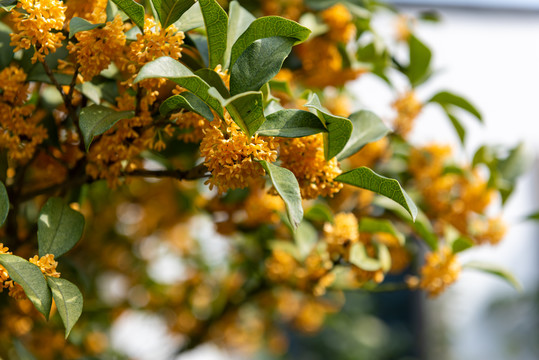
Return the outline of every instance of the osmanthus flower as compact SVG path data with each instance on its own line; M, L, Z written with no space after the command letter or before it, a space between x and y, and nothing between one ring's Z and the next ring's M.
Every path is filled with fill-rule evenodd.
M420 274L420 278L414 277L410 277L407 281L410 288L420 288L426 291L430 297L435 297L442 293L446 288L457 280L461 270L461 266L456 256L448 246L443 246L437 250L439 251L427 253L425 259L425 263L421 269Z
M28 93L28 85L26 82L26 75L21 69L14 65L4 68L0 73L0 77L2 81L0 84L0 148L7 150L9 159L13 160L20 163L24 163L32 158L37 148L48 136L46 129L39 124L45 114L44 110L35 111L35 105L25 104Z
M354 24L352 15L346 7L339 3L321 12L321 16L323 20L329 27L328 37L335 42L348 43L353 38L356 29Z
M443 171L446 162L450 159L452 152L451 145L432 144L417 148L412 148L409 159L409 169L416 181L429 181L439 176Z
M330 86L338 87L342 86L347 82L357 78L367 70L361 68L343 67L343 60L336 43L324 37L315 37L315 38L301 44L294 48L295 52L300 59L303 67L298 71L299 79L307 85L319 88Z
M1 265L0 266L0 293L4 291L2 290L10 285L6 282L9 280L9 275L6 269ZM3 243L0 243L0 254L11 254L11 253L8 248L3 245Z
M66 26L68 25L70 20L74 17L79 17L87 20L92 23L100 23L105 22L106 18L106 14L107 0L68 0L66 3L67 8L65 12L66 20Z
M305 12L305 7L302 0L261 0L261 9L264 15L276 15L284 17L295 21L299 20L300 16Z
M79 32L75 34L77 41L76 43L70 42L67 47L70 53L74 55L79 66L79 71L85 81L89 81L109 66L111 62L121 56L126 42L126 37L123 31L123 22L119 14L112 21L108 22L103 28L97 28L90 30Z
M394 132L406 138L407 136L413 128L415 120L421 111L423 106L423 105L417 98L413 91L408 91L397 98L392 104L392 108L396 110L398 116L394 119L393 124Z
M245 188L253 184L263 184L264 169L256 160L264 160L270 162L275 162L277 158L277 142L274 138L255 135L250 138L234 123L229 114L225 113L224 120L214 119L206 130L200 146L200 152L205 164L212 175L206 182L211 188L216 187L220 194L232 189Z
M328 161L324 158L323 134L317 134L300 138L284 139L280 140L279 155L281 162L281 166L286 168L293 172L299 183L302 197L306 199L312 199L321 196L332 196L343 188L343 184L333 180L342 172L336 157Z
M125 50L125 58L119 57L116 62L122 70L128 73L134 78L142 66L151 61L163 56L168 56L177 60L181 57L182 46L185 35L173 25L168 26L166 29L162 29L160 23L150 16L146 16L144 24L144 29L143 34L137 34L135 39ZM145 87L150 91L155 90L161 85L165 83L165 79L148 79L141 82L139 85Z
M328 251L331 255L331 258L335 260L342 256L347 259L350 247L352 245L360 240L358 221L354 214L350 213L340 213L335 216L333 224L328 222L324 224L324 239L328 246Z
M388 138L386 137L381 139L367 144L358 152L347 159L349 161L353 168L356 168L364 166L368 167L372 167L379 162L382 162L389 159L391 156L391 151Z
M178 134L177 138L187 143L197 143L201 141L204 137L204 133L206 128L210 125L209 121L200 115L193 112L183 112L173 113L175 114L170 115L170 121L174 123L178 129L183 130Z
M258 191L252 187L251 193L245 202L244 207L247 217L244 223L249 226L258 226L262 224L278 224L280 220L279 212L284 211L285 205L281 197L261 191Z
M487 244L495 245L499 243L503 238L507 230L507 226L505 223L500 217L484 219L477 219L471 223L471 235L473 240L478 244Z
M56 52L57 48L62 46L61 42L66 38L61 31L64 27L66 7L62 1L58 0L22 0L17 3L17 8L23 11L12 11L13 16L12 20L14 24L14 31L11 35L11 41L10 45L15 47L14 52L24 49L34 48L35 52L31 59L33 64L37 61L43 62L47 54Z

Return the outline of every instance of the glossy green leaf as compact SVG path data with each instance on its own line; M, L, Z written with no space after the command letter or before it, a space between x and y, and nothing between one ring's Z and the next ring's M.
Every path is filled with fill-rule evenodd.
M15 6L16 8L17 0L1 0L0 3L0 9L5 10L3 11L10 12Z
M64 254L68 251L81 239L85 223L83 215L77 211L72 209L60 198L51 197L42 208L38 220L38 241L39 255L43 256L47 254L52 254L57 258Z
M103 23L99 23L93 24L90 22L82 18L77 17L73 17L70 22L69 25L69 38L71 38L78 32L91 30L100 27L105 26L105 24Z
M480 121L482 121L482 116L475 106L470 103L469 101L462 97L453 93L446 91L441 91L433 96L433 97L427 101L429 102L441 104L440 105L445 108L449 108L453 106L460 108L466 111L475 117Z
M133 0L111 0L143 31L144 27L144 22L145 12L144 7L140 4Z
M505 158L500 160L498 164L498 170L504 179L512 183L516 182L519 177L531 168L534 158L534 157L530 150L526 147L524 143L520 143L512 149L509 152L508 156Z
M516 278L510 272L503 268L497 265L478 261L472 261L465 264L463 264L463 268L468 269L472 269L477 270L491 274L497 276L506 281L518 291L522 291L522 286Z
M233 44L234 44L239 37L249 26L256 18L248 11L240 5L238 1L232 1L229 5L229 20L227 36L227 47L224 56L224 68L228 68L230 63L230 57Z
M213 70L218 64L224 65L224 55L226 50L227 44L228 17L226 13L218 3L216 0L199 0L200 5L207 33L209 53L209 67Z
M372 112L363 110L350 114L349 118L353 127L351 135L343 150L337 156L338 160L341 160L353 155L363 148L367 144L378 140L382 138L390 132L390 130L378 116Z
M382 268L380 261L376 259L369 257L366 251L365 245L361 243L354 243L350 248L349 258L349 262L354 265L366 271L376 271Z
M359 223L359 231L369 233L387 233L392 235L398 239L400 244L404 246L405 238L403 234L395 228L392 222L386 219L379 219L367 217L362 217Z
M293 96L292 91L290 87L289 82L285 81L275 80L271 80L269 83L271 91L275 91L284 93L289 96Z
M149 78L166 78L177 83L200 98L223 118L223 109L219 100L207 92L210 88L209 83L207 83L185 66L175 59L168 57L161 57L143 66L134 81L136 83Z
M152 2L158 15L161 24L164 29L170 25L175 23L195 2L195 0L152 0Z
M411 216L414 221L418 212L418 211L416 206L397 180L385 177L378 174L366 167L361 167L344 173L335 178L335 181L337 181L363 188L385 196L393 200L403 207Z
M324 148L326 160L329 160L338 155L345 147L351 136L353 128L352 122L350 120L343 117L333 115L323 108L317 95L313 93L309 100L305 105L307 107L315 110L319 118L325 125L329 132L324 133Z
M225 99L230 97L229 91L222 79L220 75L216 71L209 69L201 69L197 71L196 70L195 74L205 81L209 85L217 89L221 95Z
M0 182L0 225L1 227L4 223L7 217L9 210L10 203L9 200L8 194L5 186L3 182Z
M258 135L294 138L307 136L328 131L317 116L309 112L303 110L283 109L272 113L266 116L266 120L257 131Z
M210 121L214 120L213 119L213 114L208 106L194 94L188 92L184 92L179 95L174 95L166 99L161 105L159 109L161 115L165 116L173 112L183 109L194 112L200 115Z
M262 92L246 92L227 99L222 98L215 88L211 88L209 91L210 95L220 99L223 107L225 107L234 121L248 137L254 136L254 134L265 121L263 105Z
M11 39L10 35L13 31L4 23L0 22L0 70L8 66L12 60L14 55L14 47L10 46Z
M134 111L123 111L119 112L107 107L99 105L92 105L82 109L79 118L79 125L82 133L85 146L87 151L88 151L94 138L102 134L111 128L120 120L133 117L134 115Z
M107 5L105 10L106 14L106 21L109 22L113 21L116 16L118 13L118 8L115 3L114 3L111 1L107 1Z
M39 267L31 263L20 257L9 254L0 254L0 263L7 271L11 279L20 285L21 285L25 293L34 305L38 311L44 315L46 319L48 319L52 302L51 293L44 276Z
M265 161L258 161L266 171L275 189L279 194L285 203L287 211L288 218L293 229L297 229L303 217L303 211L299 186L296 178L293 173L289 170L270 163Z
M83 297L76 285L66 280L61 278L47 277L47 281L52 293L57 309L65 328L65 337L67 338L70 332L82 313L83 305Z
M273 16L268 16L266 17L258 18L250 24L246 31L242 33L232 47L231 54L230 66L233 66L236 61L243 52L256 40L264 38L278 36L296 39L296 44L305 41L309 36L311 31L307 28L302 26L295 22L281 17Z
M270 37L254 41L241 55L233 65L231 69L230 84L230 92L233 95L248 91L257 91L277 74L280 70L285 59L289 54L295 41L293 38L275 37Z
M204 26L204 19L201 11L199 2L196 2L193 6L186 11L174 24L176 28L180 31L186 32L194 29L199 28Z
M430 65L432 54L430 49L414 35L411 35L408 40L409 50L409 58L410 62L408 67L406 68L405 73L413 87L419 84L423 81L429 73L430 69Z

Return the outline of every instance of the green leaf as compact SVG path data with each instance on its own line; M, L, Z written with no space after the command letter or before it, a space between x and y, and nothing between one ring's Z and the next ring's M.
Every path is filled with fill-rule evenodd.
M451 248L453 253L455 254L461 252L474 246L474 244L469 238L462 236L458 236L451 244Z
M428 74L430 70L430 63L432 55L431 50L422 42L414 35L411 35L408 40L409 50L409 55L410 61L409 66L405 69L405 74L409 79L410 82L414 87L419 84L425 79Z
M144 23L145 11L143 6L133 0L111 0L142 30L144 29Z
M411 216L415 221L418 211L417 207L407 193L406 193L397 180L384 177L376 173L372 170L366 167L361 167L342 174L335 178L335 181L337 181L363 188L385 196L393 200L402 206Z
M359 224L359 231L369 233L387 233L392 235L399 240L400 245L404 245L405 241L405 238L403 234L395 228L391 221L384 219L379 219L367 217L362 217Z
M497 276L506 281L518 291L521 292L522 290L522 286L516 278L508 271L497 265L478 261L473 261L463 264L463 268L468 269L473 269L488 273Z
M380 261L376 259L369 257L366 251L365 245L361 243L354 243L350 248L349 258L349 262L354 265L366 271L376 271L382 268Z
M295 22L281 17L273 16L268 16L266 17L258 18L250 24L246 31L242 33L232 47L231 53L230 66L233 66L236 61L243 52L256 40L264 38L278 36L296 39L296 44L304 41L308 38L311 31L307 28L302 26Z
M271 91L283 92L284 93L289 96L293 96L292 91L288 82L286 81L275 80L271 80L269 83Z
M175 27L180 31L186 32L204 26L204 19L201 11L199 2L196 2L193 6L186 11L179 19L179 20L174 23Z
M294 234L294 238L297 248L299 255L299 260L302 261L309 255L315 246L318 240L318 234L315 228L308 222L302 221L299 225L297 229Z
M41 312L48 320L52 302L51 294L44 276L39 267L31 263L20 257L9 254L0 254L0 263L7 271L11 279L13 280L21 286L27 296L31 301L39 312Z
M210 60L209 68L213 69L220 64L224 65L224 56L227 46L227 39L228 17L226 13L218 3L214 0L199 0L199 2L204 20L207 34Z
M78 32L91 30L100 27L105 26L105 24L103 23L92 24L92 23L82 18L77 17L73 17L70 22L69 25L70 30L69 34L69 38L71 38Z
M3 182L0 182L0 225L1 227L4 223L7 217L9 210L10 202L9 204L9 199L7 191Z
M363 148L367 144L378 140L382 138L390 132L390 130L378 116L372 112L363 110L350 114L349 118L353 127L351 135L343 150L337 156L338 160L341 160L353 155Z
M353 128L352 122L348 119L330 114L327 110L323 108L316 94L313 94L309 100L305 105L307 107L315 110L319 118L325 125L328 130L328 132L324 134L324 148L326 160L329 160L338 155L345 147L351 136Z
M307 136L323 132L327 132L327 130L318 117L311 113L303 110L283 109L272 113L266 116L266 122L263 123L257 131L259 135L279 137L287 137L294 138Z
M195 0L151 0L157 12L161 24L163 29L166 29L170 25L175 23L195 2Z
M303 217L303 211L300 192L298 183L293 173L289 170L262 160L259 162L268 174L275 189L283 199L286 207L289 221L293 228L297 229Z
M134 111L123 111L119 112L107 107L99 105L91 105L91 106L83 108L80 113L79 124L87 152L94 138L102 134L111 128L120 120L130 118L134 116Z
M262 92L246 92L227 99L222 98L215 88L210 88L209 94L220 99L222 106L225 107L234 121L248 137L254 136L254 134L265 121L263 105Z
M83 305L83 297L76 285L66 280L61 278L47 277L47 281L52 293L52 295L65 328L65 338L68 338L70 332L82 313Z
M52 197L46 203L41 210L38 220L38 241L39 255L42 256L49 254L53 254L56 259L68 251L81 239L84 227L84 218L82 214L72 209L60 198Z
M224 56L224 69L229 68L231 51L233 45L239 37L249 26L256 18L248 11L240 5L238 1L231 1L229 7L229 20L227 36L227 47Z
M165 116L172 112L182 109L186 109L189 111L195 112L210 121L214 120L213 119L213 114L208 106L194 94L188 92L184 92L179 95L174 95L165 100L161 105L159 109L161 115Z
M15 6L16 8L17 0L1 0L0 3L0 9L4 10L6 12L10 12Z
M231 69L230 84L231 94L234 95L248 91L257 91L277 74L280 70L284 61L289 54L295 41L293 38L277 37L270 37L254 41L241 55L233 65Z
M4 23L0 22L0 70L8 66L12 60L14 55L14 47L10 46L11 39L10 35L13 31Z
M149 78L166 78L178 84L199 97L222 117L224 116L222 105L218 99L208 93L210 86L203 80L184 65L172 58L168 57L161 57L143 66L134 81L136 83Z
M106 21L109 22L113 21L116 16L118 13L118 7L111 1L107 1L107 5L105 10L106 14Z
M460 108L466 111L475 117L480 121L483 121L481 113L477 110L475 106L470 103L469 101L462 97L453 93L446 91L442 91L434 95L434 96L426 102L439 103L443 108L448 108L452 106Z
M229 91L219 74L213 70L209 69L201 69L197 71L196 70L195 74L205 81L209 85L217 89L221 95L225 99L230 97Z
M465 143L466 135L466 131L462 124L461 123L458 118L446 110L446 114L450 120L455 130L456 131L462 145L466 144Z
M512 149L509 152L508 156L504 159L500 160L498 164L498 170L504 179L512 183L516 182L518 178L530 168L533 162L533 155L526 147L524 143L520 143Z
M318 203L310 207L305 213L303 218L313 221L328 222L333 223L333 213L331 209L326 204L322 203Z

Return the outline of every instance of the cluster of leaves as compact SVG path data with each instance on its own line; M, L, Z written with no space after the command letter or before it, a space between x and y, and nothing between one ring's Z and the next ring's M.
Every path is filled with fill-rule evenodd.
M331 312L318 294L312 295L312 285L300 289L269 276L271 261L281 252L296 267L306 266L310 254L328 254L324 238L341 211L357 216L359 233L374 236L381 233L397 240L398 246L419 257L426 249L435 253L440 244L449 246L453 255L478 244L467 231L445 225L425 202L409 167L414 147L403 134L395 133L374 113L365 109L341 116L329 110L331 102L323 88L309 86L296 45L304 46L317 37L326 37L327 27L319 14L336 6L345 6L355 32L351 47L337 40L333 44L346 74L374 73L390 85L395 73L406 76L411 91L427 81L433 72L430 49L410 32L404 42L410 56L405 61L396 58L371 25L372 16L382 8L376 1L306 1L300 5L305 14L296 21L273 15L256 18L249 10L260 11L256 6L231 1L227 11L214 0L151 0L144 6L132 0L111 0L106 4L107 22L97 23L73 16L63 31L73 42L77 34L103 28L118 15L131 27L126 33L127 41L134 41L145 32L145 17L151 12L165 30L172 25L185 34L184 52L179 60L164 55L142 65L131 85L138 86L136 110L119 110L117 96L128 77L110 68L90 81L79 81L77 72L68 75L58 65L69 56L66 43L35 65L31 60L35 48L13 53L8 26L0 22L0 71L15 63L23 69L34 90L27 102L48 113L41 122L49 134L29 163L18 163L9 158L7 149L1 148L0 220L3 226L2 242L19 255L36 248L40 256L51 254L58 258L77 245L63 265L66 273L79 279L86 297L93 300L88 313L105 306L110 312L97 320L84 319L82 294L77 287L68 280L44 276L38 267L17 255L0 254L0 262L14 282L20 284L34 307L48 319L53 298L68 335L83 312L81 328L72 341L89 353L98 354L105 350L94 345L86 335L92 327L106 328L119 311L138 306L125 301L107 303L96 279L100 275L112 272L121 273L134 288L140 285L147 299L141 307L159 312L169 309L180 315L171 327L189 338L181 350L188 350L207 340L234 345L234 340L220 338L214 334L236 322L229 318L240 315L242 306L259 307L261 323L275 323L275 305L283 288L299 292L310 313L291 316L298 329L315 332L321 325L306 324L305 317ZM212 176L197 152L198 148L171 137L162 152L149 147L138 155L143 164L158 165L134 169L124 168L121 177L133 181L122 183L119 189L108 189L105 182L86 173L90 149L104 136L114 131L124 122L140 115L141 89L153 79L165 79L170 87L181 86L181 93L159 90L159 98L150 110L154 128L176 124L170 119L173 114L195 114L211 124L230 118L247 138L299 139L322 134L324 161L339 160L346 171L329 180L341 186L350 186L377 194L364 209L350 188L332 200L320 197L310 203L301 197L302 187L296 174L282 163L252 158L264 171L271 192L280 196L286 210L276 222L268 218L253 224L232 219L246 209L251 198L265 196L256 189L232 189L224 194L209 193L200 181L195 187L183 182ZM231 237L225 266L214 266L204 255L203 245L185 245L192 240L186 226L179 235L166 236L162 246L175 248L195 275L171 287L178 295L147 274L150 261L142 249L150 236L171 231L202 213L209 214L220 232ZM330 259L328 273L337 279L327 287L336 292L348 288L374 290L380 281L371 279L377 272L385 274L391 270L392 255L386 243L351 243L344 256ZM444 164L443 172L470 178L477 165L485 164L490 174L488 188L500 193L505 203L525 165L521 146L507 152L485 145L476 152L471 166ZM82 154L60 182L43 187L33 174L43 158L56 160L54 153L68 154L62 139L71 130L78 135L77 149ZM469 101L448 91L438 92L423 103L441 105L464 144L466 131L457 116L461 110L482 121L481 115ZM377 157L370 162L363 162L369 147L386 138L390 145L382 150L392 158ZM508 273L487 264L470 263L468 267L485 270L515 282ZM353 284L348 281L350 268L372 277ZM4 13L17 12L16 1L2 1ZM179 185L140 179L167 177L182 181ZM262 313L264 295L273 298L272 312ZM278 77L285 69L298 74L294 80L284 81ZM60 121L54 118L55 110L68 113ZM344 82L334 84L344 94ZM229 87L224 80L223 71L229 75ZM74 93L82 98L78 103L73 100ZM84 238L83 233L85 217L88 224ZM203 291L212 293L200 301ZM217 221L225 213L227 221ZM443 230L434 229L441 221Z

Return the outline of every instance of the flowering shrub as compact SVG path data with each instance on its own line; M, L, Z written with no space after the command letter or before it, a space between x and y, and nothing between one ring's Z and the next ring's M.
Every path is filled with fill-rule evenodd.
M335 295L347 290L421 289L436 297L457 279L462 268L473 268L491 272L517 284L510 275L491 265L459 262L458 254L471 247L501 242L506 228L499 216L486 215L490 204L509 197L520 171L521 147L504 151L488 145L477 150L471 164L455 162L451 146L436 144L419 147L407 141L416 119L425 106L441 106L464 144L466 134L457 116L465 112L481 121L481 115L468 100L445 90L421 100L414 91L432 75L430 49L414 34L413 19L399 16L395 44L384 44L370 23L373 14L384 9L372 1L271 1L219 4L214 0L153 0L144 6L132 0L2 0L0 31L0 190L0 292L7 291L1 298L0 357L17 343L43 359L74 358L110 355L106 334L111 322L132 307L166 315L169 331L182 335L181 352L209 341L248 353L267 343L276 352L286 352L287 341L282 324L310 334L319 331L327 314L338 312L342 304ZM395 118L385 122L367 108L352 112L353 99L344 86L368 72L377 75L393 89L393 77L405 78L409 88L394 97ZM182 272L168 281L151 269L164 253L182 263ZM119 279L120 291L113 297L104 287L111 278ZM404 284L387 283L385 276L407 272ZM406 48L409 57L401 59L393 48ZM59 321L65 326L66 341L58 337Z

